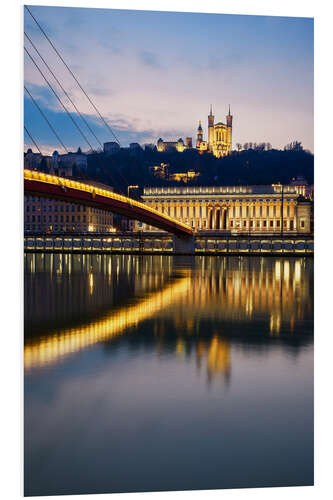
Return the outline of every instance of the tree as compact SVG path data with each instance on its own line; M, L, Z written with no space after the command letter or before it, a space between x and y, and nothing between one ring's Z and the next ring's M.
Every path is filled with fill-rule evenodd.
M297 141L293 141L285 146L284 149L286 151L303 151L303 147L301 142Z

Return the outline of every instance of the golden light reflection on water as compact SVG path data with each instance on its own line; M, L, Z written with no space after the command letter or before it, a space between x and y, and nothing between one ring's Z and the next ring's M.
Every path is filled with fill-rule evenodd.
M153 316L159 311L168 307L179 299L187 290L191 282L190 277L187 276L167 286L161 291L156 292L147 298L132 306L127 307L101 320L76 328L65 329L60 332L50 332L50 335L45 338L39 340L35 343L27 344L24 350L24 363L26 371L34 367L40 366L57 361L61 357L81 350L98 342L108 340L121 334L124 330L133 326Z
M196 259L196 266L177 270L178 276L170 282L172 271L172 259L163 260L158 257L141 261L121 256L112 262L104 255L104 265L100 256L96 256L94 261L85 258L79 262L67 256L55 265L53 257L50 261L48 271L56 275L59 281L59 269L67 275L62 279L73 279L74 268L82 281L85 272L88 279L74 286L74 281L70 281L70 289L85 308L90 302L94 308L95 301L110 293L110 282L120 286L125 273L134 290L134 295L145 296L136 303L76 327L55 329L36 339L28 339L24 352L25 369L28 370L57 362L67 356L100 342L106 341L125 333L127 329L138 325L146 319L159 318L153 325L157 353L164 350L165 325L160 317L168 317L173 323L177 336L174 348L175 356L186 357L186 338L195 338L196 356L199 367L205 359L208 378L214 373L222 373L226 378L230 375L231 358L229 341L212 329L212 335L204 341L197 336L202 320L234 323L260 321L266 325L267 337L279 337L283 327L292 333L308 311L312 315L312 292L306 269L306 259L276 260L234 258L230 260L202 257ZM36 275L36 256L32 254L27 262L28 273ZM42 300L36 284L36 297L30 303L33 311L36 302ZM29 282L28 293L33 290ZM105 274L106 281L100 281ZM66 299L61 306L66 307ZM51 299L50 309L54 305Z

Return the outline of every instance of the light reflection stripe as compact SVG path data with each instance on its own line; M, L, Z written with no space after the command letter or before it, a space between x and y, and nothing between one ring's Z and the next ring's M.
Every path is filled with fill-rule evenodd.
M24 366L26 370L57 362L62 357L79 351L96 343L111 339L119 335L126 329L136 325L145 320L152 317L158 312L168 307L173 303L177 301L188 292L191 281L190 277L186 276L167 286L161 291L156 292L138 303L108 316L102 320L79 327L64 330L60 333L55 332L35 343L27 344L24 350Z

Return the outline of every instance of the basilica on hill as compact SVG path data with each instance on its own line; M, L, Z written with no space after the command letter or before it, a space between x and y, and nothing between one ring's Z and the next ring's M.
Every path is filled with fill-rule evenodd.
M212 154L218 158L228 155L232 149L232 123L233 117L230 112L230 104L228 115L226 115L226 123L219 122L215 123L215 118L212 112L212 105L210 108L210 112L208 116L208 136L207 141L204 140L201 120L199 121L199 125L197 130L196 149L201 153L207 152ZM178 141L170 142L166 142L160 138L157 142L157 150L160 152L175 151L182 152L187 149L192 149L192 137L187 137L184 144L183 139L179 138Z

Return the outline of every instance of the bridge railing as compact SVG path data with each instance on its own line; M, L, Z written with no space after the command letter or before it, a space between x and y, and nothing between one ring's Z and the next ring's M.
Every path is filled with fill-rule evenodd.
M47 174L43 172L26 169L24 169L24 179L34 181L43 182L54 185L58 185L62 188L70 188L91 193L93 196L97 195L117 200L130 205L152 213L170 221L188 230L193 231L191 227L165 214L160 212L145 204L138 201L102 188L74 180Z

